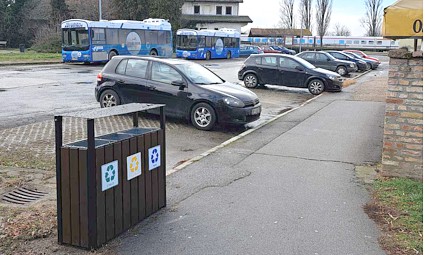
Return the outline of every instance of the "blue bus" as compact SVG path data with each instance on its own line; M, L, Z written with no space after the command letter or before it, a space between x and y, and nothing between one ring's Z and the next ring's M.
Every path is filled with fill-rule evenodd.
M223 28L218 30L204 30L182 29L177 30L176 35L176 57L190 59L205 59L207 60L217 58L227 58L227 59L239 57L240 43L240 33L233 29L227 29Z
M61 25L62 33L62 56L63 62L82 62L86 63L101 62L106 62L116 55L155 55L171 57L173 52L172 43L172 35L171 24L167 21L163 19L147 19L142 21L122 20L100 21L93 21L77 19L64 20Z

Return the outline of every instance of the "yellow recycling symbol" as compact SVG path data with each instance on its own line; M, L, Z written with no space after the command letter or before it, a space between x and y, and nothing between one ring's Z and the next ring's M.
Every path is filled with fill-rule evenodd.
M134 173L135 172L138 170L139 166L139 162L136 156L133 156L131 159L130 167L130 171Z

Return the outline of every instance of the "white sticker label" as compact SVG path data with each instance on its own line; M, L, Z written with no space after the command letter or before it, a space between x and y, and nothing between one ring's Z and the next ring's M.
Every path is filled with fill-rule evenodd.
M142 174L142 167L141 152L134 154L127 157L127 180L130 180Z
M148 154L149 158L148 157L149 163L149 171L158 167L161 165L161 154L160 145L153 147L148 150Z
M115 161L105 164L101 166L102 184L102 191L104 191L118 185L118 160L115 160Z

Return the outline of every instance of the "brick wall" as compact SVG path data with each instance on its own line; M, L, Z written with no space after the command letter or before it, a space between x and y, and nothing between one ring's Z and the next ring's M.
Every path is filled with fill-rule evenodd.
M384 176L399 176L422 179L423 177L423 61L422 54L413 54L404 50L398 50L389 52L390 61L386 107L384 130L382 161L382 172Z

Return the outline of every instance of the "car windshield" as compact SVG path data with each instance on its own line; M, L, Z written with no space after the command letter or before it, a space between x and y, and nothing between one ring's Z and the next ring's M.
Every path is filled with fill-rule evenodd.
M182 64L176 64L176 67L186 75L193 83L203 85L217 84L221 84L225 82L224 81L214 73L208 69L201 65L196 63L186 63Z
M356 58L361 59L363 58L355 53L349 52L350 53L346 53Z
M296 60L305 67L309 69L315 69L316 67L307 61L299 57L297 57Z

